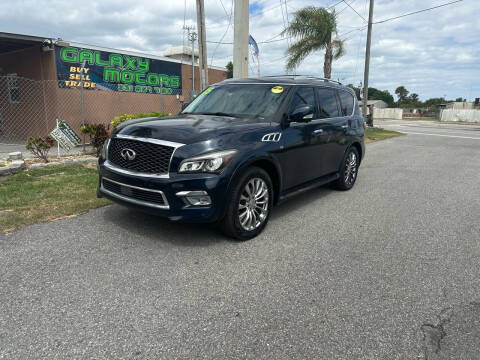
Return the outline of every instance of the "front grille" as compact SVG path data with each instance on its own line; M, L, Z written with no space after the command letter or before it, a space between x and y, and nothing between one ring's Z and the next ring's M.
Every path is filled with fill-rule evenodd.
M136 187L132 187L128 185L115 182L105 178L102 178L102 185L104 189L120 196L129 198L137 200L144 202L151 203L163 206L169 205L166 202L162 192L158 192L154 190L142 189Z
M108 148L108 160L112 163L122 168L139 172L157 174L164 174L168 173L171 156L175 148L174 147L135 140L116 138L112 138ZM130 149L134 151L136 156L133 160L124 159L121 155L122 149Z

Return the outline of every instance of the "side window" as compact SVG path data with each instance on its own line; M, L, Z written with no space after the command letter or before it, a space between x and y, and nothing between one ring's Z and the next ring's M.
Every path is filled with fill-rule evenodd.
M319 104L319 118L326 118L339 117L340 115L338 107L337 96L336 98L335 90L326 88L316 88Z
M354 104L354 100L353 96L349 93L345 91L339 91L339 95L341 104L341 110L342 116L348 116L352 115L353 111Z
M305 87L299 87L296 91L289 108L289 114L291 114L298 106L305 105L311 105L313 108L315 114L315 98L313 90L313 88ZM313 114L305 116L305 118L309 118L311 119L315 116Z

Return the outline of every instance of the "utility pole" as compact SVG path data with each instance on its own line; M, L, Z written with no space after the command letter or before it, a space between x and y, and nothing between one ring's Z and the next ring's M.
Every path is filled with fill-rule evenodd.
M197 34L193 31L191 31L195 28L191 26L185 26L184 29L188 31L188 36L187 34L188 39L191 43L191 48L192 68L192 89L190 93L190 101L192 101L195 96L195 79L194 72L195 58L194 51L195 47L194 46L195 42L197 39Z
M196 0L197 16L198 37L199 47L199 59L200 81L200 87L202 92L207 86L208 84L208 76L207 53L206 40L205 17L205 13L204 0Z
M364 89L363 96L364 96L362 109L364 118L366 119L367 113L368 91L369 70L370 60L371 35L372 31L373 12L374 4L374 0L370 0L369 12L368 25L367 39L366 48L365 67L364 78ZM373 112L370 116L371 120L368 125L373 126Z
M244 78L248 77L248 47L249 25L249 0L235 0L234 5L234 33L233 56L233 78Z

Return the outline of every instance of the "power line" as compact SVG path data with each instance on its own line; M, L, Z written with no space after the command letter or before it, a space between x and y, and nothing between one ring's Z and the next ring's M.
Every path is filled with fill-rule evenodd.
M340 34L339 37L341 38L353 32L358 31L364 30L367 26L368 25L364 25L364 26L359 27L349 31L345 33Z
M231 2L231 9L229 17L229 21L226 29L220 40L217 44L212 54L211 59L210 65L213 66L213 62L214 56L219 46L225 37L231 25L232 18L234 6L233 0ZM220 0L220 2L225 11L227 11L226 10L222 1L223 0ZM208 40L207 43L209 42Z
M455 1L454 1L436 6L428 8L413 12L408 13L394 17L375 22L372 23L374 24L378 24L387 22L393 20L397 19L416 14L424 12L438 8L450 5L456 3L464 1L462 0L457 0Z
M281 3L264 9L263 9L259 12L255 14L250 15L250 18L253 18L262 15L266 12L277 8L284 5ZM286 0L287 3L291 1L292 0Z
M258 41L257 44L273 43L276 42L289 40L291 38L286 37L284 38L275 40L265 41ZM234 42L230 42L212 41L207 41L207 43L219 44L226 45L232 45L233 43Z
M327 6L327 10L331 9L342 3L344 0L342 0L328 7Z
M348 5L346 2L347 6L346 6L342 9L335 14L338 15L345 11L345 10L349 8L349 5L351 5L357 0L352 0ZM340 1L343 2L344 2L344 0Z
M349 4L344 0L342 1L349 7L361 18L366 22L369 22L361 15Z

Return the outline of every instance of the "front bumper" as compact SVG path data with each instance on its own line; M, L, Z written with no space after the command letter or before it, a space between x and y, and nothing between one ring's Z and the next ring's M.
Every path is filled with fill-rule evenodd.
M98 196L105 197L122 205L167 218L173 221L198 222L213 222L221 219L224 214L227 195L228 179L225 174L184 174L170 173L168 177L140 176L111 168L106 162L99 162L98 168L99 174ZM190 205L182 194L190 191L206 193L211 199L211 205ZM127 188L128 191L120 191L118 187Z

